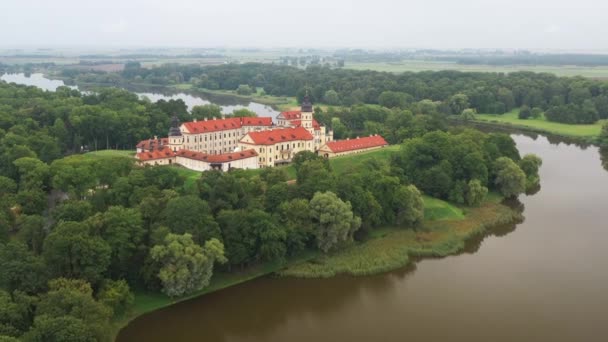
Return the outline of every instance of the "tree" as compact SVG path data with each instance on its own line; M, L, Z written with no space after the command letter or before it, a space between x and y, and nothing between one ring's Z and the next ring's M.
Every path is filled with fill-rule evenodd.
M208 240L212 238L220 238L221 236L218 225L215 221L207 203L196 196L189 195L171 199L167 204L166 208L163 213L165 225L174 233L178 234L189 233L197 244L203 244Z
M43 242L46 235L46 231L44 225L44 217L37 215L32 215L28 216L24 216L20 218L20 225L18 235L19 239L26 244L31 251L38 255L41 254Z
M460 118L464 121L471 121L475 120L476 114L476 110L474 109L468 108L464 110L463 110L460 116Z
M89 283L83 280L75 279L58 278L49 282L49 290L46 294L42 296L36 310L37 315L47 315L54 318L63 317L72 317L81 321L86 327L87 334L82 336L88 336L92 333L96 340L105 340L109 337L111 310L107 307L93 298L93 291ZM36 328L36 322L34 322L34 328Z
M28 293L37 293L45 288L48 277L48 273L47 266L42 258L35 255L27 249L26 245L20 242L13 241L6 244L0 244L0 287L10 291L19 290Z
M237 109L233 111L232 116L235 117L257 117L257 114L253 111L250 110L246 108L240 108L242 109Z
M295 199L290 201L281 203L278 209L278 223L286 229L286 239L287 255L293 255L304 250L308 243L312 235L312 223L309 204L309 201L302 199Z
M245 96L251 95L254 91L250 86L245 84L240 84L236 90L237 94L242 95L247 95Z
M541 158L535 155L531 154L527 154L519 161L519 165L522 170L526 176L526 190L529 190L539 185L540 180L539 173L539 169L542 164Z
M524 192L526 188L526 175L521 169L513 160L506 157L500 157L495 162L495 169L496 175L495 182L501 194L506 197L515 197Z
M470 107L468 95L462 94L461 92L450 97L448 101L448 105L452 114L457 115L461 114L465 109Z
M392 91L385 91L380 94L378 98L378 102L381 106L389 108L399 108L403 107L406 103L406 94Z
M361 219L353 215L350 203L341 201L333 192L317 192L310 202L310 212L313 223L313 234L315 235L318 248L325 252L327 252L341 243L352 241L354 233L361 227Z
M530 118L532 115L531 108L525 105L521 107L521 108L518 115L519 119L525 119L523 120Z
M482 184L478 179L472 179L468 184L468 188L466 194L466 203L471 206L479 206L483 201L489 190L484 186Z
M129 275L134 276L130 271L136 254L141 245L144 234L143 223L140 212L136 209L128 209L118 206L112 206L105 212L92 217L87 221L90 226L92 231L99 236L108 244L111 249L111 261L109 269L110 275L117 278L127 278Z
M35 318L34 324L31 329L23 336L23 340L27 342L95 342L99 341L95 335L82 320L71 316L63 316L39 315Z
M197 105L192 108L192 115L191 113L193 119L204 120L202 119L220 118L222 115L222 110L220 106L213 104L206 104L204 105Z
M71 278L75 278L84 279L94 284L98 283L102 279L102 275L107 269L110 263L112 250L110 246L101 238L90 234L88 226L84 223L72 222L62 222L48 235L44 242L43 249L43 256L47 263L52 274L57 277L63 276Z
M339 95L338 94L335 90L331 89L326 91L323 97L324 102L329 105L339 105L340 103Z
M128 283L124 280L104 280L98 294L98 300L103 304L112 310L112 316L116 318L119 317L123 317L131 308L134 302L134 296L131 292Z
M396 214L396 224L401 225L406 224L404 225L412 226L421 223L424 216L424 203L420 191L413 185L406 186L402 184L396 191L393 201L394 201L393 207L395 208Z
M600 145L604 147L608 147L608 122L604 122L603 126L602 124L602 129L599 137L599 141Z
M161 265L158 276L163 284L163 292L169 296L174 297L183 296L205 287L208 285L212 275L215 262L224 263L227 261L224 255L224 246L220 241L214 238L207 241L204 247L197 245L192 239L192 235L186 233L182 235L172 234L168 234L163 244L154 246L151 250L152 259Z

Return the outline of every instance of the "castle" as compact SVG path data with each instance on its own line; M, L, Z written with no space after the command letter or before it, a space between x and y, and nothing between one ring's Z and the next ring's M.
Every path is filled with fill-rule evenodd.
M163 165L178 164L197 171L203 171L215 169L226 171L232 168L255 169L262 167L271 167L290 163L295 154L302 151L321 152L326 158L385 146L386 142L380 136L345 140L335 146L333 139L333 131L327 129L315 120L313 106L306 95L299 110L282 112L277 117L276 125L270 117L243 117L196 120L180 124L176 116L172 117L171 127L167 138L143 140L138 144L136 157L141 165ZM339 149L339 151L333 151L332 146Z

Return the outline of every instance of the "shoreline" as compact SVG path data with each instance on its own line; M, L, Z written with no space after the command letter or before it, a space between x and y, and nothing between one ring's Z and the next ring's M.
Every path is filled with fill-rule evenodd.
M599 136L582 136L570 135L533 127L503 122L482 120L477 119L466 122L456 118L449 118L449 121L457 125L474 125L494 129L501 129L506 130L512 133L518 131L528 133L539 134L548 137L552 137L561 139L567 142L585 144L598 146L598 140Z
M257 265L240 272L232 273L219 273L212 278L211 285L188 296L172 300L161 293L139 292L135 291L136 299L135 307L131 314L114 324L112 336L114 340L128 324L143 315L217 291L268 275L275 275L283 277L310 278L326 278L338 275L362 276L390 272L410 265L426 258L444 257L457 254L465 250L468 241L484 234L496 226L517 223L523 217L521 213L503 204L498 203L497 199L488 199L480 207L474 208L465 207L466 215L463 219L448 219L424 220L422 227L417 230L390 227L373 231L369 238L362 242L354 244L343 250L327 255L317 251L309 251L283 263L269 263ZM310 265L327 265L327 259L349 257L355 254L354 264L358 266L351 270L333 265L323 270L328 272L311 272ZM374 250L382 255L360 253L361 248ZM357 257L375 261L371 264L361 265ZM390 249L386 249L386 241L391 243ZM389 259L391 263L377 263ZM381 249L375 249L379 244ZM326 263L319 263L323 259Z

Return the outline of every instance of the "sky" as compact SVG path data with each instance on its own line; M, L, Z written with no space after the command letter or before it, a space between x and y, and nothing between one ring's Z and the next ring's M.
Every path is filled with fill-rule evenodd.
M134 0L0 0L0 47L123 47L127 48L148 47L252 47L361 48L426 48L449 49L475 48L536 49L600 51L608 50L608 27L605 23L608 12L608 0L366 0Z

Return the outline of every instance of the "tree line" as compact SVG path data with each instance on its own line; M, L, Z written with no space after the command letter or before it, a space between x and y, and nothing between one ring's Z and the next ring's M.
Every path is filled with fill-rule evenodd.
M507 73L485 73L450 71L394 73L340 69L314 65L303 69L280 65L248 63L208 66L168 64L153 68L142 68L138 62L130 62L121 73L87 73L83 71L63 71L77 81L106 83L113 84L135 82L165 85L184 83L189 83L198 88L216 90L235 90L246 85L252 89L263 88L266 94L280 96L295 96L301 99L307 91L314 101L334 105L379 104L389 108L398 107L402 108L413 102L428 100L440 102L440 113L448 115L460 115L465 108L475 109L478 113L501 114L526 106L544 112L547 119L551 121L575 124L593 123L599 119L608 118L608 87L606 81L575 77L560 77L546 73L519 72Z

